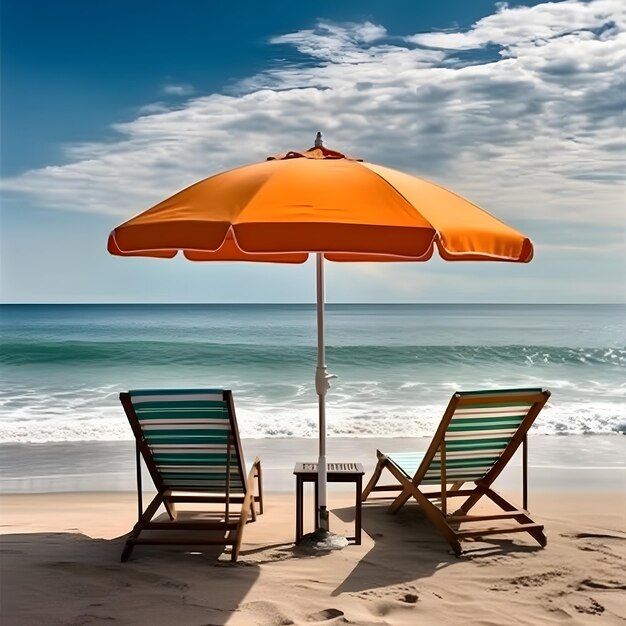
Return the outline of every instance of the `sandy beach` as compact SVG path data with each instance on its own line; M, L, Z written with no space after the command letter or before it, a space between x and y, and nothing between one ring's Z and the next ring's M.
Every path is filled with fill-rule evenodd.
M0 233L0 626L626 626L626 269L624 112L626 39L626 0L544 0L331 2L53 2L5 1L2 6Z
M624 472L613 464L624 449L621 436L609 438L571 438L588 449L610 448L612 455L603 455L608 467L586 472L589 477L609 471L611 480L567 482L568 467L543 469L556 438L537 438L531 456L531 511L535 519L545 525L549 544L545 550L522 534L465 542L464 556L457 558L413 503L394 516L386 513L386 500L374 499L363 505L363 545L351 545L338 552L314 555L294 545L295 504L290 463L316 442L257 442L269 463L265 514L246 528L239 564L231 565L229 553L218 549L139 546L128 563L119 563L125 535L136 521L136 496L129 490L6 494L1 497L2 624L15 625L116 623L121 624L257 625L304 624L412 625L417 624L626 624L626 553ZM353 494L335 484L330 491L331 530L352 535ZM347 442L335 441L334 451L353 451L353 458L370 458L372 446L384 442L360 442L361 452ZM503 477L501 490L515 503L520 497L515 485L518 468L513 465L511 472Z

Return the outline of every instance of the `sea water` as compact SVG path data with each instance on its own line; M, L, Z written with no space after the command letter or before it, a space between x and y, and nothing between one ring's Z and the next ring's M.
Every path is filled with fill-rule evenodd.
M241 435L246 438L317 437L317 398L314 385L316 357L316 314L314 305L145 305L4 305L0 307L0 443L14 443L131 440L132 434L118 400L119 392L139 388L211 387L233 389ZM464 304L364 305L329 304L326 308L326 358L329 371L337 376L327 396L328 434L332 437L411 437L431 435L453 391L521 387L544 387L553 395L533 428L543 434L615 433L626 429L626 317L623 305L471 305Z

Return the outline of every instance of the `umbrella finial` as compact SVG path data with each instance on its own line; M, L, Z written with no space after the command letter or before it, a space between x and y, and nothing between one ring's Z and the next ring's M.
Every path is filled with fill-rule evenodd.
M319 148L323 147L323 142L322 133L318 131L315 139L314 146L315 148Z

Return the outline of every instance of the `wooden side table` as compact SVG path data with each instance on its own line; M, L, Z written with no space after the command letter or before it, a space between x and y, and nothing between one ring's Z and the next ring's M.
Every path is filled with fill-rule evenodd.
M364 473L362 464L356 463L327 463L327 482L354 482L356 495L355 504L355 537L347 537L357 545L361 544L361 534L362 508L361 503L362 481ZM319 528L319 507L317 486L318 480L318 463L304 463L300 462L295 464L294 473L296 477L296 543L303 537L303 483L308 482L314 483L315 489L315 526Z

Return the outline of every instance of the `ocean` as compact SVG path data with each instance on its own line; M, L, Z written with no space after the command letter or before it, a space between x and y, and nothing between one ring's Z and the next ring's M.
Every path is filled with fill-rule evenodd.
M132 440L132 434L118 400L118 392L138 388L193 387L230 388L234 394L242 438L308 438L317 436L317 399L313 383L316 357L316 318L314 305L181 305L144 304L138 305L0 305L0 443L27 443ZM615 433L626 430L626 314L622 305L479 305L473 304L349 305L327 304L326 338L328 371L337 375L326 401L329 437L418 437L432 434L453 391L462 390L540 386L551 390L552 398L536 422L535 432L547 434Z

